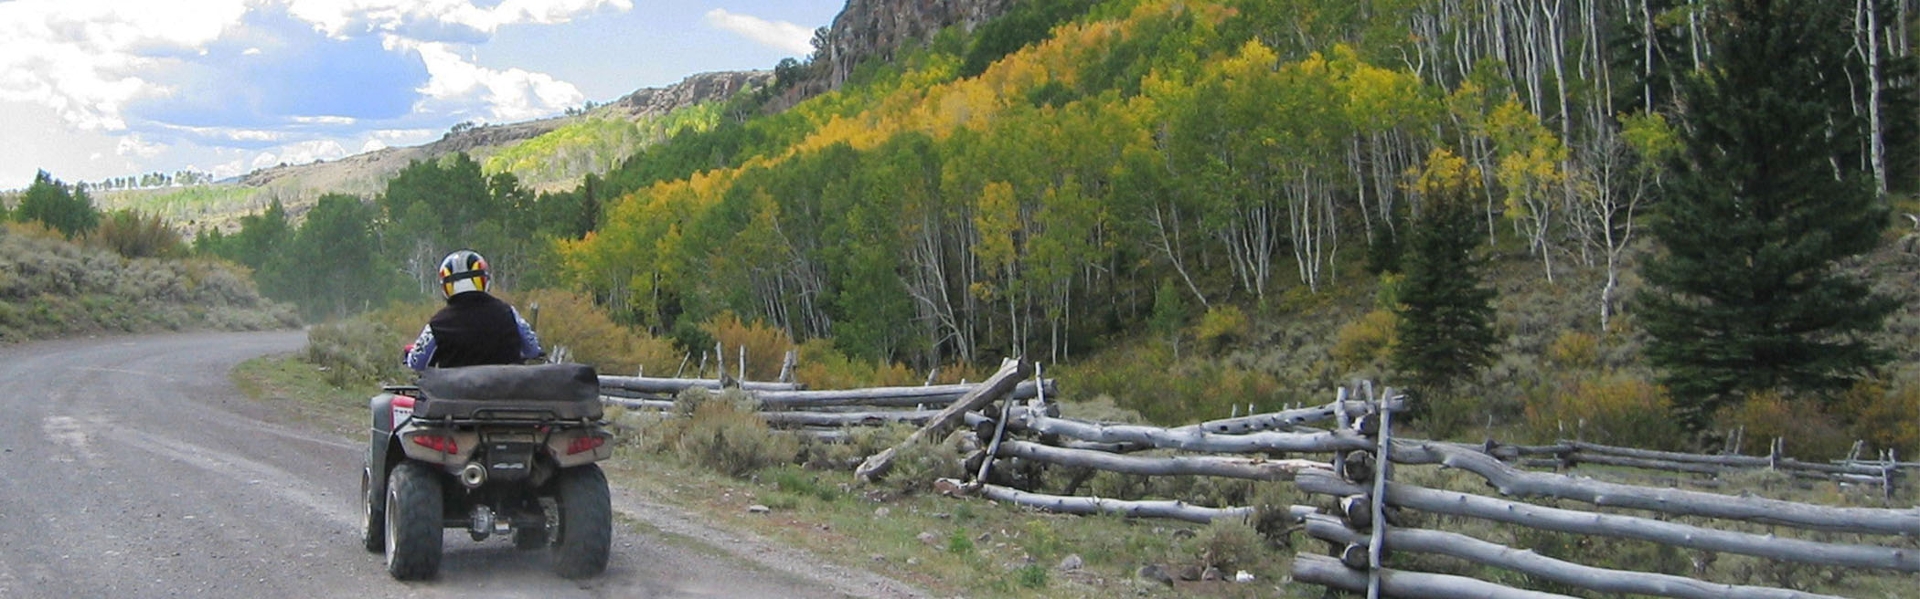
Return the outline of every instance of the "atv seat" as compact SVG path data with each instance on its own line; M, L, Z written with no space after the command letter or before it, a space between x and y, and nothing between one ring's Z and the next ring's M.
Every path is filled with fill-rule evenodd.
M545 364L541 365L491 365L450 368L429 368L421 374L419 385L422 397L414 415L419 418L490 419L510 420L543 419L576 420L601 418L603 414L597 374L591 366L579 364Z

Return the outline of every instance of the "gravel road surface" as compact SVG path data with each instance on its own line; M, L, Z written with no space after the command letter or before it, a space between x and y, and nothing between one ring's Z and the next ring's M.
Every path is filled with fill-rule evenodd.
M614 506L624 522L614 533L614 552L606 575L585 581L568 581L551 574L548 552L517 552L503 537L475 543L460 531L449 531L441 575L434 581L401 584L386 576L381 558L358 547L358 473L364 449L356 440L302 428L267 404L243 397L227 378L231 366L251 357L297 350L305 344L304 331L259 333L196 333L51 341L0 347L0 597L574 597L697 598L923 597L922 593L898 581L828 566L802 552L707 526L688 513L642 501L615 487Z

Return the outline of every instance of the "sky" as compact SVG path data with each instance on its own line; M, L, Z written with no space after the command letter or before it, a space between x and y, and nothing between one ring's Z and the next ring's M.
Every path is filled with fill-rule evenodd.
M509 123L556 115L587 102L607 103L638 89L666 86L698 72L769 69L786 57L806 58L814 29L829 25L846 0L0 0L0 190L25 188L41 169L68 183L160 172L199 171L223 178L278 164L335 159L384 147L428 144L460 122Z

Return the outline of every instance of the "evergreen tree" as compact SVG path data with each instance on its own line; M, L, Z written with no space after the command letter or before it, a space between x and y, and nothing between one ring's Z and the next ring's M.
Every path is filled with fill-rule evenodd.
M1413 388L1429 399L1413 406L1416 415L1432 410L1432 399L1446 396L1459 383L1490 362L1498 339L1492 329L1494 290L1480 286L1484 259L1473 252L1483 232L1477 226L1476 190L1481 177L1478 171L1467 167L1465 161L1443 148L1432 151L1417 186L1425 200L1420 215L1414 219L1402 262L1406 276L1399 290L1398 325L1399 339L1392 352L1395 367L1411 376Z
M1839 270L1839 262L1873 249L1885 224L1886 207L1877 201L1861 155L1866 124L1851 108L1849 69L1851 3L1768 0L1731 0L1720 5L1725 18L1713 29L1714 63L1681 83L1683 146L1648 230L1663 249L1643 266L1649 284L1641 314L1651 338L1646 353L1672 395L1676 416L1691 430L1702 430L1716 411L1762 390L1832 391L1887 360L1887 354L1868 345L1862 335L1878 330L1895 304Z
M99 223L99 215L85 190L70 186L52 177L48 172L40 170L20 201L16 216L23 221L31 220L38 221L60 232L69 239L93 230Z

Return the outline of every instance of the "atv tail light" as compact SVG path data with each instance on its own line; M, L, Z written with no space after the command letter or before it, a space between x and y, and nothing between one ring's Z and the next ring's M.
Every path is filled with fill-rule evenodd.
M594 450L604 445L606 439L596 436L577 437L571 441L566 451L567 455L573 455Z
M437 435L420 435L412 437L411 441L416 444L441 453L458 454L458 444L452 437Z

